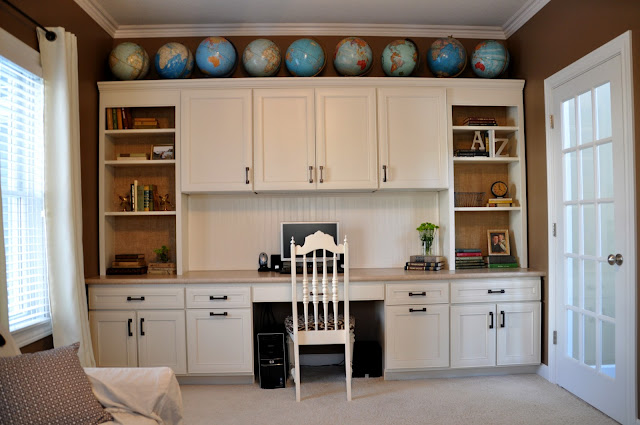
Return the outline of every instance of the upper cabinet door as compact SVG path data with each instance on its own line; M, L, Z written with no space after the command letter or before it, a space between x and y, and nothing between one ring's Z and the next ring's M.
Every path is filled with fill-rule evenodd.
M254 103L254 138L255 178L254 187L256 191L277 190L275 191L294 190L299 191L316 189L315 144L315 134L314 93L313 89L257 89L253 91Z
M378 189L377 168L376 98L375 88L319 88L315 90L316 120L316 145L317 189L322 190L349 189Z
M422 87L423 88L378 88L378 116L380 167L380 189L448 189L447 156L447 112L445 88Z
M181 183L183 192L235 192L252 191L252 128L251 89L213 89L211 90L183 90L181 95L182 109L181 142Z

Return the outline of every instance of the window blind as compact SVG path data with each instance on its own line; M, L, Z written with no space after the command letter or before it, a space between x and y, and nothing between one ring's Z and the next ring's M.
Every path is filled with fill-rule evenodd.
M44 206L44 147L43 124L44 80L0 56L0 182L2 193L2 215L4 230L9 321L11 332L50 321Z

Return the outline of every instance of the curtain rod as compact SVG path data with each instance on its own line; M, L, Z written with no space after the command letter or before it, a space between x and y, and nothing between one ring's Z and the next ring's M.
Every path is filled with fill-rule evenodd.
M11 7L38 27L42 29L46 32L45 36L47 40L52 41L56 40L57 37L55 33L52 31L47 30L47 29L32 18L13 4L7 0L0 0L5 3Z

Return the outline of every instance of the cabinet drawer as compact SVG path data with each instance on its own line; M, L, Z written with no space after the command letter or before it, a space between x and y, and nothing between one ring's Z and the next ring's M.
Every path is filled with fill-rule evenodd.
M503 279L465 280L455 281L451 283L451 303L458 303L489 302L514 301L531 301L540 300L540 278L524 278L514 279L508 278Z
M386 305L430 304L445 303L449 302L449 282L418 282L416 283L406 283L398 284L394 283L386 284Z
M184 286L166 285L159 286L149 285L142 285L122 286L118 286L90 286L89 291L89 309L96 310L104 309L113 310L132 309L136 310L141 309L180 309L184 308Z
M251 306L250 286L230 286L212 285L200 286L194 287L188 287L186 290L186 299L187 308L247 308Z

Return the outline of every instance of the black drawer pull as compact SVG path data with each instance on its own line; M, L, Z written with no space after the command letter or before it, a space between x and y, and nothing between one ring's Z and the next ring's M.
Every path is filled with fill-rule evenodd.
M409 292L408 296L426 296L426 291L422 291L424 292Z
M421 309L417 309L409 308L409 312L411 313L416 312L425 312L427 311L426 307L425 307Z
M490 320L491 320L490 322L489 329L493 329L494 327L494 316L493 312L489 312Z
M133 336L131 329L131 326L133 319L129 318L128 321L128 336L131 337Z
M501 311L500 313L502 317L502 322L500 326L503 328L505 327L505 311Z
M210 316L227 316L228 314L227 312L219 313L210 312Z
M223 296L210 296L209 299L212 300L227 300L228 298L229 297L225 295Z
M488 292L490 294L496 294L498 293L503 294L505 293L505 289L495 290L493 290L489 289Z
M145 334L143 327L144 322L144 318L141 318L140 321L140 335L142 336L146 335Z
M145 297L143 296L139 297L135 297L127 296L127 301L144 301L145 299Z

